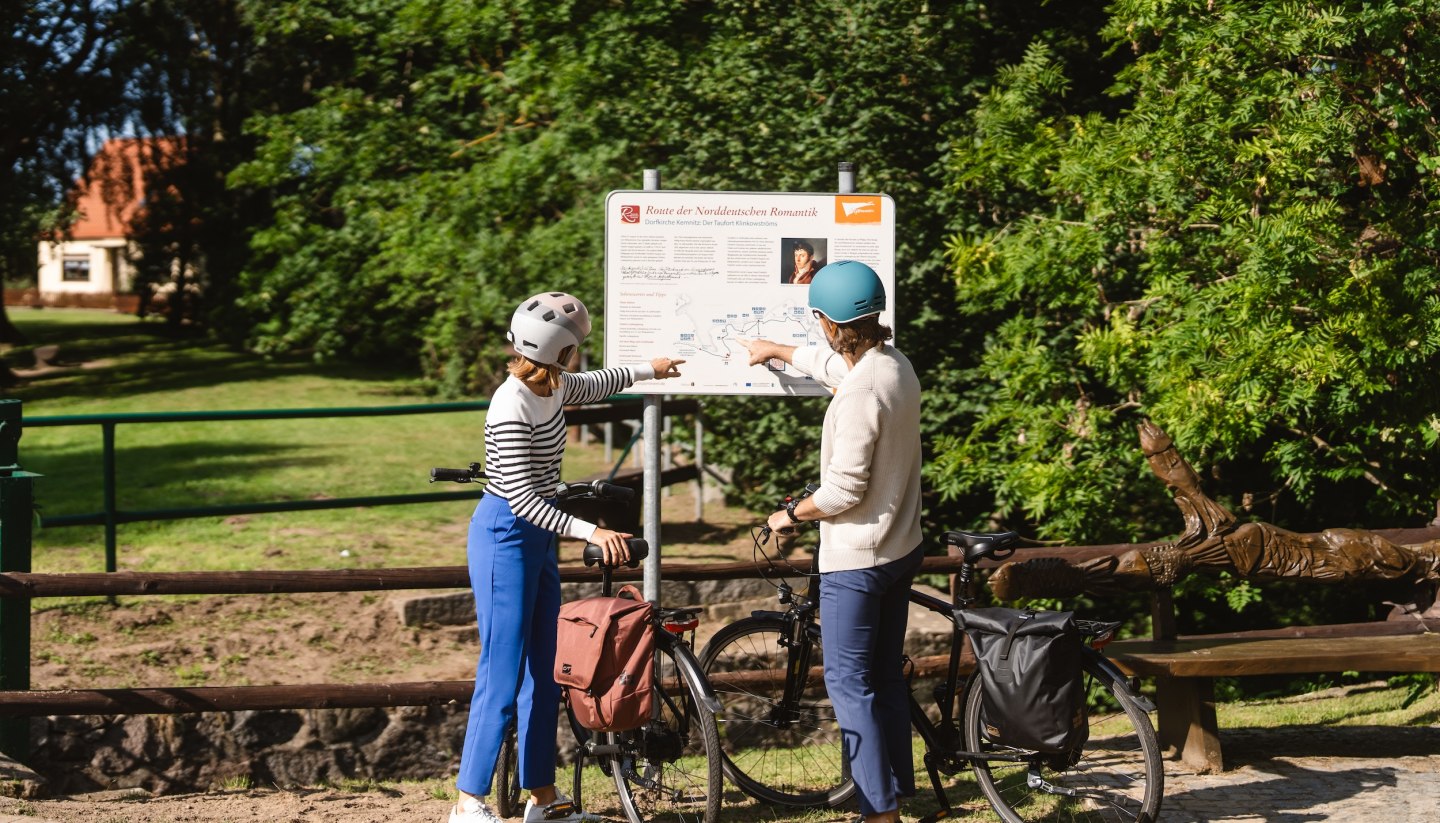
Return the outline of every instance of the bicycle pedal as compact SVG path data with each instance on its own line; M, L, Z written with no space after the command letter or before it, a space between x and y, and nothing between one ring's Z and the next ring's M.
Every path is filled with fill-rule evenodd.
M933 823L940 820L950 818L953 814L953 810L948 809L940 809L930 814L920 818L916 823Z

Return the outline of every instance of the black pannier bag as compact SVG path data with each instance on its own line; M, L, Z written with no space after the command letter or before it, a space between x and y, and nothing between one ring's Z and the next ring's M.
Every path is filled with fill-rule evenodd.
M1083 640L1076 626L1073 612L1054 612L993 607L955 610L957 623L969 637L977 663L979 686L982 690L982 726L987 740L1008 746L1048 753L1070 752L1087 742L1088 732L1082 658Z

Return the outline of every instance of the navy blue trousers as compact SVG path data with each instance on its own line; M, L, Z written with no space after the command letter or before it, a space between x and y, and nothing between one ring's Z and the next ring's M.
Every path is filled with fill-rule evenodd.
M870 815L897 810L899 799L916 793L907 687L902 671L903 643L908 621L908 593L923 556L923 548L917 548L904 558L878 567L825 573L821 576L820 601L825 681L842 733L844 753L857 786L861 812Z
M475 684L456 786L470 795L483 796L490 794L499 753L508 724L516 720L519 780L526 790L555 783L556 737L560 690L553 677L560 594L555 534L516 517L505 500L487 493L480 501L470 522L467 555L470 578L475 598L480 647Z

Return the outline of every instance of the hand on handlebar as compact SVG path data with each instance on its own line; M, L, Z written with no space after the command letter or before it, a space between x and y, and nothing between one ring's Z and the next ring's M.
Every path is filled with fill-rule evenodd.
M602 547L604 564L608 566L617 566L628 561L630 557L629 548L626 541L633 534L617 532L598 526L590 538L589 542Z
M771 514L766 523L766 528L775 533L786 535L793 534L796 529L796 524L791 521L788 513L783 508Z

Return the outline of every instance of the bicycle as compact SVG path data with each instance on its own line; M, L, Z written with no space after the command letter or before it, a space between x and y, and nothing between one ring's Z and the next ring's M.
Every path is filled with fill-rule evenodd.
M632 823L667 820L679 823L714 823L718 819L723 787L715 713L721 706L704 675L692 645L701 607L657 608L650 619L655 638L655 691L651 720L639 729L623 732L592 732L579 724L567 703L566 716L577 743L577 759L573 770L572 799L582 809L582 769L587 758L596 759L603 773L614 780L622 811ZM511 723L497 765L496 811L506 818L523 813L518 776L515 727ZM584 500L622 502L634 496L633 489L602 481L559 484L554 495L558 507ZM604 563L602 547L588 543L581 554L586 567L601 565L601 596L612 596L614 565ZM480 465L472 463L468 469L432 469L432 481L473 482L484 478ZM624 565L635 569L648 554L648 543L639 537L627 540L630 557Z
M1083 665L1089 695L1104 694L1107 705L1089 714L1090 738L1078 750L1058 755L1010 748L988 741L981 720L981 691L973 674L961 681L964 632L954 628L941 682L932 690L933 706L929 714L910 691L910 719L924 746L923 762L940 808L925 823L951 816L952 811L940 775L953 777L969 767L990 807L1007 823L1042 820L1156 821L1162 799L1163 773L1158 743L1149 715L1155 706L1132 690L1126 677L1099 651L1113 636L1120 623L1079 621L1086 642ZM741 790L763 802L798 807L835 807L851 799L856 787L846 769L834 712L827 700L823 678L822 628L818 621L820 575L779 565L764 549L770 530L762 526L754 537L757 554L769 572L786 571L806 579L806 591L798 594L783 578L776 586L784 611L759 610L714 634L700 660L723 705L717 714L724 772ZM954 603L912 590L909 600L954 622L956 610L973 607L975 570L979 561L1007 559L1018 547L1019 534L946 531L942 543L963 550ZM906 657L907 677L913 684L915 662Z

